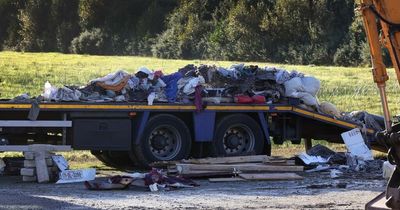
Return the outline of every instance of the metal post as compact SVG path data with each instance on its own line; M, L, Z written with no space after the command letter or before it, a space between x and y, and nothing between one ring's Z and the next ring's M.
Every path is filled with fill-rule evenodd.
M307 151L312 148L312 139L310 138L305 138L304 141L305 146L305 150Z
M67 131L66 129L68 128L64 127L63 126L62 135L62 145L66 145L66 139ZM67 114L65 113L63 113L63 121L66 121L67 119Z

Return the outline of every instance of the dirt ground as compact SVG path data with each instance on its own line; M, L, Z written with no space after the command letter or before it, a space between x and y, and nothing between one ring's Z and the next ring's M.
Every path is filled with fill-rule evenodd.
M82 183L66 184L51 184L23 183L20 177L0 176L0 209L364 209L364 205L385 189L386 182L379 175L359 174L333 179L329 178L329 173L315 172L313 173L300 173L306 178L298 181L257 181L221 183L211 183L205 179L195 180L201 186L193 188L178 189L173 191L151 192L146 188L140 187L131 187L125 190L103 191L88 191Z

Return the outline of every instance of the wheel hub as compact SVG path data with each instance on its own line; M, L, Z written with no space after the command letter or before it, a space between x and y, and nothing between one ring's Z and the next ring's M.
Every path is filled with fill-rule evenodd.
M160 135L157 135L153 137L152 144L153 147L158 150L162 150L164 148L168 145L167 140L164 136Z
M151 153L160 160L169 160L174 157L179 151L181 147L181 142L182 140L180 135L179 134L178 130L177 130L173 127L167 125L163 125L158 127L154 129L150 136L149 140L150 148Z
M240 137L236 135L230 135L228 136L227 137L226 146L231 149L235 149L236 148L240 145L240 141L241 141Z
M245 125L241 124L236 124L227 129L223 138L224 143L224 147L226 154L231 155L239 155L253 150L255 142L254 136L252 133L250 128Z

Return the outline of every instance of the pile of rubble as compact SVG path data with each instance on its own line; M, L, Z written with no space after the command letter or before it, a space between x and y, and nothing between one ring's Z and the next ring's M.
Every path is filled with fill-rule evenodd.
M160 70L151 70L145 67L140 67L133 75L122 69L102 77L89 81L87 85L82 87L74 86L54 87L47 81L42 96L35 99L36 103L43 101L49 101L64 102L77 101L90 103L105 102L129 102L146 103L153 106L153 102L164 103L195 104L197 111L201 111L208 104L232 103L245 104L287 104L290 98L295 98L299 100L299 106L308 110L330 115L336 118L354 122L364 127L379 130L383 129L383 121L381 117L369 114L364 111L345 112L341 113L334 105L328 102L318 102L317 95L320 88L320 82L317 78L300 73L294 70L290 72L284 69L272 67L266 67L262 68L254 65L235 64L228 68L218 67L214 65L203 65L197 66L189 64L173 73L166 75ZM32 101L27 93L10 100L14 102L27 102Z
M59 88L53 86L47 81L45 85L45 89L43 94L44 100L59 101L73 101L106 102L112 101L123 102L146 102L150 105L154 102L183 103L192 103L198 97L202 102L217 103L278 103L288 99L288 97L299 98L305 105L316 108L318 105L316 95L320 87L320 81L314 77L305 75L295 71L289 72L283 69L271 67L261 68L257 66L240 64L233 65L229 68L217 67L213 65L201 65L197 67L191 64L179 69L176 73L166 75L160 70L153 71L145 67L140 67L135 74L131 74L123 70L119 70L106 76L89 81L88 85L83 87L71 86L66 86Z

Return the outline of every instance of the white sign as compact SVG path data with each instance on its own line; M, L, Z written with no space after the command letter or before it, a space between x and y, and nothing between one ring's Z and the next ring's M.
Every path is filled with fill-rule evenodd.
M371 150L367 147L361 134L361 132L359 128L355 128L355 129L342 133L341 135L348 150L351 154L362 160L373 160L373 156Z
M66 183L70 183L87 181L94 180L96 175L96 169L92 168L88 168L90 169L69 170L67 170L60 172L59 176L59 180L55 183L57 184Z

